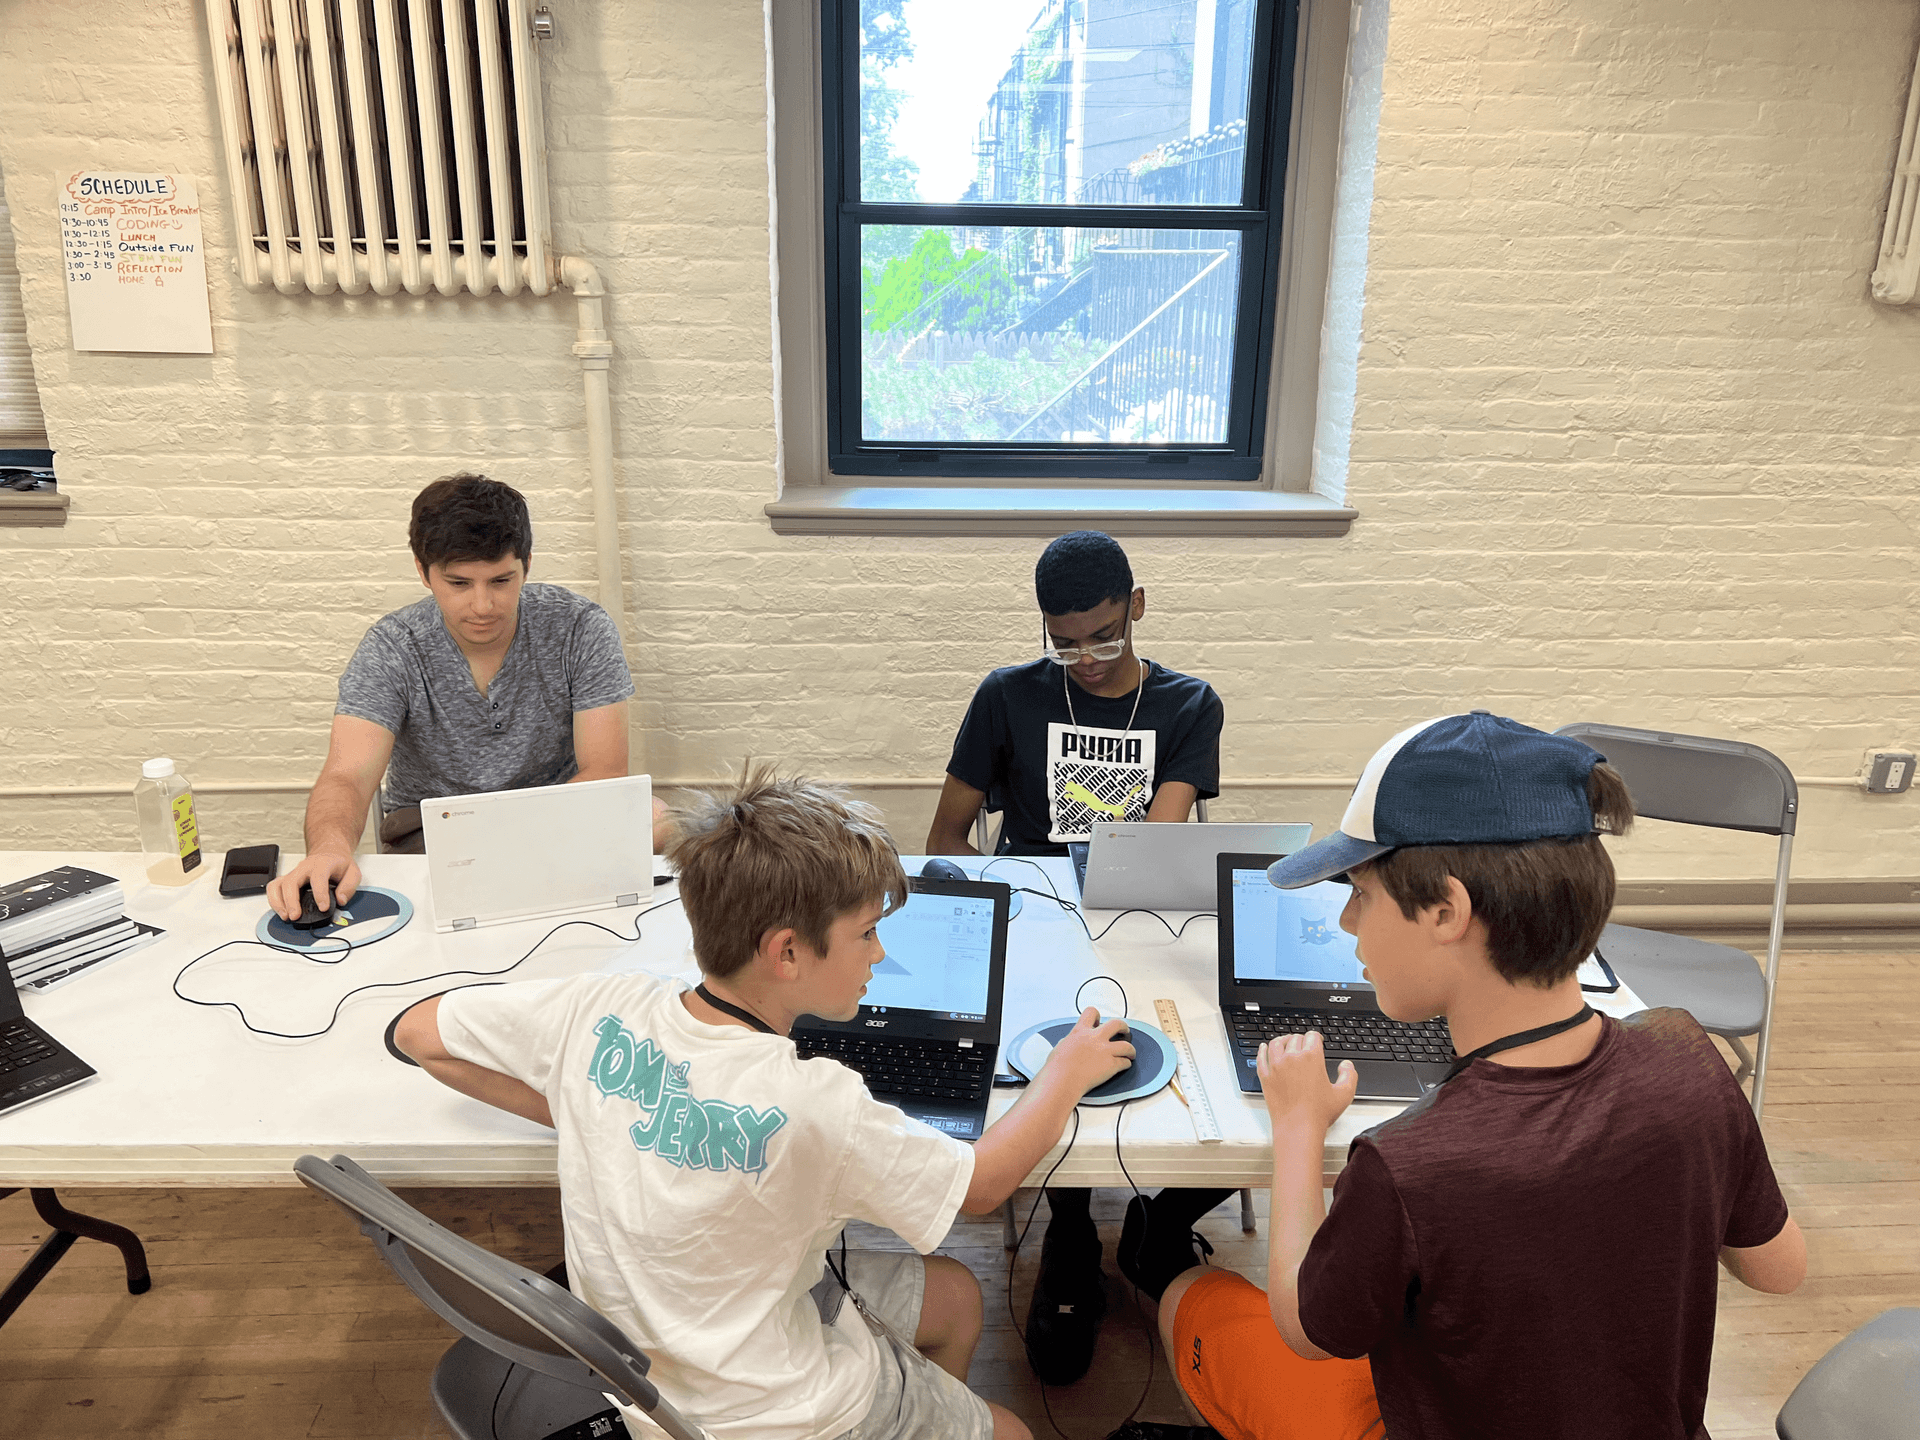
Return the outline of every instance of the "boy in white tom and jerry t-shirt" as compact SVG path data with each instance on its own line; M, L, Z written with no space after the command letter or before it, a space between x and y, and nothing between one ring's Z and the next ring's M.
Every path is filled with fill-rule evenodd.
M401 1021L395 1041L438 1079L466 1094L556 1129L568 1275L574 1292L607 1316L652 1357L651 1379L682 1413L722 1440L905 1440L910 1437L1024 1440L1030 1433L1014 1415L973 1395L963 1383L983 1319L978 1282L955 1260L925 1256L943 1241L958 1209L984 1216L998 1207L1056 1141L1080 1096L1122 1069L1133 1054L1118 1020L1096 1027L1090 1009L1011 1110L971 1148L870 1097L858 1075L831 1059L801 1060L786 1033L800 1014L850 1019L883 952L875 926L907 896L906 877L875 811L830 790L755 770L730 794L705 797L683 813L671 848L702 974L700 986L635 974L468 988L419 1003ZM845 1279L858 1304L848 1304L823 1261L850 1219L891 1227L921 1254L850 1252Z

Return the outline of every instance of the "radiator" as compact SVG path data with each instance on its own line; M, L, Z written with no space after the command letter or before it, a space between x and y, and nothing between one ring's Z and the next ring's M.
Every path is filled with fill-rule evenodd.
M1913 83L1909 95L1888 202L1878 263L1871 277L1871 292L1875 300L1890 304L1912 304L1920 283L1920 245L1916 245L1916 210L1920 208L1920 104L1920 60L1917 60Z
M548 294L561 279L553 251L536 36L526 0L206 0L215 87L224 134L239 276L246 288L287 293Z

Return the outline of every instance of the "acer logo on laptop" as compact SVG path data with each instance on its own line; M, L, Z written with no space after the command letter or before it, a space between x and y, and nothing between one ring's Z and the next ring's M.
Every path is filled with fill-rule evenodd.
M1325 997L1327 1003L1334 1004L1344 1004L1349 1003L1352 997L1350 995L1338 994L1336 995L1329 995Z
M868 1019L865 1023L868 1027L875 1028L883 1028L891 1022L886 1020L876 1019Z

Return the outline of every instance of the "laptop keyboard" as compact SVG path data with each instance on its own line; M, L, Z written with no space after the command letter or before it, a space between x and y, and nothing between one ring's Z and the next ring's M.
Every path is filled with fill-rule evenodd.
M53 1057L59 1053L33 1026L22 1020L0 1021L0 1077Z
M1236 1044L1249 1054L1261 1043L1279 1036L1317 1030L1322 1034L1327 1055L1339 1058L1414 1061L1447 1064L1455 1058L1445 1019L1433 1019L1408 1025L1371 1012L1349 1013L1283 1009L1270 1011L1229 1013L1228 1019Z
M965 1104L981 1097L992 1077L986 1057L977 1051L961 1050L950 1042L872 1037L834 1033L813 1033L795 1036L798 1051L803 1058L823 1056L838 1060L860 1074L873 1094L898 1095Z

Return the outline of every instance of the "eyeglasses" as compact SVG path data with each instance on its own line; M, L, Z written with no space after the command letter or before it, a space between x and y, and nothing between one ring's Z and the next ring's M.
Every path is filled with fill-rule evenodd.
M1084 660L1103 662L1118 658L1124 651L1127 643L1131 620L1130 615L1123 635L1118 639L1087 646L1071 646L1054 648L1043 643L1042 653L1043 657L1062 667L1070 667ZM1046 634L1043 626L1043 642Z

